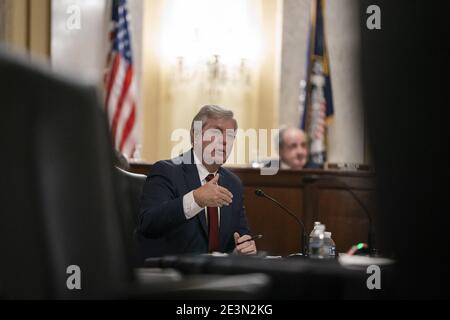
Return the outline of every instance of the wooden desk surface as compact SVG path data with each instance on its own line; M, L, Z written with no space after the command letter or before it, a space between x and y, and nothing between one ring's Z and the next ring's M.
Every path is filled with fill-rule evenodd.
M376 220L374 172L364 171L310 170L293 171L289 170L280 170L275 176L261 176L259 169L245 168L228 168L241 178L244 188L245 205L250 227L253 234L263 234L264 238L257 241L258 249L266 251L272 255L287 255L302 251L301 230L295 220L267 199L256 197L255 188L260 188L283 204L296 214L305 224L308 235L312 229L315 221L320 221L326 225L326 230L332 232L332 237L336 244L337 252L345 252L354 244L368 241L368 219L364 209L352 195L348 188L357 196L369 212L373 220ZM152 166L147 164L132 164L130 170L136 173L147 174Z

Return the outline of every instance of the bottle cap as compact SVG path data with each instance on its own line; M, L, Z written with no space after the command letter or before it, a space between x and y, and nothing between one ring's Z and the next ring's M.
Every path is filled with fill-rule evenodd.
M321 224L319 224L315 226L315 229L323 231L325 231L326 227L325 229L325 225Z

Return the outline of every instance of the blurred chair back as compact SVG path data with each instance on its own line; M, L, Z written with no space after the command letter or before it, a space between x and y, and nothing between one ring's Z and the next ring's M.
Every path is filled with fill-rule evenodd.
M113 172L113 159L106 120L99 106L96 91L57 77L24 62L15 60L2 54L0 49L0 86L2 90L2 116L0 120L0 147L2 151L1 164L3 170L1 182L0 249L2 256L0 266L1 296L5 298L23 298L40 299L47 298L66 299L118 297L132 277L129 265L129 254L125 246L117 204L119 197ZM67 286L68 267L73 265L81 267L81 290L69 290Z
M126 171L120 168L116 168L116 171L122 183L122 189L121 193L126 197L129 209L125 208L121 211L124 213L123 218L126 231L125 233L129 243L132 242L132 246L135 253L134 266L143 266L146 258L153 257L160 257L166 255L166 243L164 238L158 239L148 239L137 232L139 220L140 204L141 196L145 182L147 178L145 175L137 174Z
M129 202L133 220L136 226L138 222L138 216L140 208L140 199L141 195L146 179L146 175L137 174L126 171L120 168L116 167L116 171L119 176L123 178L126 184L127 188L127 193L126 195Z

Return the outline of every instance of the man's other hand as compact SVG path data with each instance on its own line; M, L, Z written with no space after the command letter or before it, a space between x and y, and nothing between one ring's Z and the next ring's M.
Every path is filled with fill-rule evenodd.
M245 241L252 238L250 237L252 236L248 235L240 236L238 232L234 233L234 238L236 246L235 250L234 252L238 254L252 255L257 253L256 245L254 240L250 241ZM239 245L238 244L238 243L243 243Z
M194 201L201 207L218 207L229 206L232 202L233 194L225 188L218 185L219 175L218 173L214 178L203 186L193 191Z

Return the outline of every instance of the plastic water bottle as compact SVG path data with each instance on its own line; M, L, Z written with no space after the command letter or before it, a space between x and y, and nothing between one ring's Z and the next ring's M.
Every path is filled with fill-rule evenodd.
M309 243L311 242L314 232L315 231L317 226L322 224L319 222L315 222L314 225L313 229L310 234L309 237Z
M324 235L325 233L324 245L327 258L332 259L336 258L336 247L335 243L331 237L332 233L330 232L325 232Z
M326 249L324 245L325 239L325 225L321 224L317 224L319 225L315 225L314 229L311 234L309 245L309 257L313 259L323 259L327 257L327 252L325 251Z

